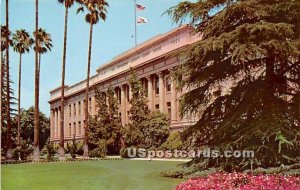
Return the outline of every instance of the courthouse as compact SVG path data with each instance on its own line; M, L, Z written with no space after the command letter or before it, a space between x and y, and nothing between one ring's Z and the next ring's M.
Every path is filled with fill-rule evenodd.
M168 115L171 122L170 131L181 131L188 126L192 125L197 121L198 117L193 115L188 115L181 117L179 113L179 98L186 90L176 90L170 76L170 71L180 64L180 58L175 52L181 48L184 48L201 39L199 35L196 35L188 25L183 25L164 34L158 35L143 43L117 56L107 63L102 65L97 70L97 74L90 77L90 91L88 103L89 114L94 116L97 112L97 108L95 100L95 89L105 92L110 85L114 89L119 102L119 114L123 125L130 122L129 117L131 91L130 86L128 81L130 77L130 68L134 69L142 83L148 99L148 108L153 111L158 110ZM65 114L64 123L64 133L66 142L70 140L74 137L78 140L83 139L84 131L84 114L86 79L70 86L65 86L65 104L63 109ZM50 141L58 144L60 135L60 123L61 103L60 99L61 93L61 86L50 92Z

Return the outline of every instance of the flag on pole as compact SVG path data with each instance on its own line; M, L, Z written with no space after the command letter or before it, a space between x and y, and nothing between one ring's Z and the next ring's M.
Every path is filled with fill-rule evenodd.
M139 16L137 20L137 23L142 24L143 23L147 23L147 19Z
M146 7L142 5L138 4L136 4L136 9L137 11L141 11L145 9Z

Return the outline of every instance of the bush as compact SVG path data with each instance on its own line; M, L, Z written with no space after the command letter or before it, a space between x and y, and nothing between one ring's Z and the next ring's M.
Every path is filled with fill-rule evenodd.
M54 156L57 152L57 147L52 143L48 140L46 143L46 144L42 151L43 152L47 155L47 160L50 161L54 161Z
M70 154L73 160L74 159L76 158L76 154L78 150L78 143L76 143L75 139L75 135L72 140L72 144L70 145L71 144L67 143L67 149Z
M123 158L128 158L128 156L127 147L121 147L120 152L120 156Z
M83 155L84 151L83 148L83 144L84 143L81 142L77 143L77 150L76 154L81 155Z
M180 132L175 131L177 132L172 132L165 142L159 147L159 149L164 150L170 150L181 149L183 144L181 140L180 133Z
M13 158L13 159L18 160L20 155L21 160L27 160L29 155L32 154L33 150L33 147L31 143L25 140L21 139L20 144L20 145L16 147L16 148L12 150Z
M98 147L90 151L89 154L90 157L97 157L102 158L106 157L107 152L106 141L102 139L100 141L99 139L98 146Z
M176 190L195 190L193 189L201 190L214 189L218 186L218 189L247 190L262 189L274 190L285 189L295 190L300 188L300 177L291 176L275 175L254 175L243 173L215 173L209 175L205 177L192 178L187 181L180 184L176 187Z

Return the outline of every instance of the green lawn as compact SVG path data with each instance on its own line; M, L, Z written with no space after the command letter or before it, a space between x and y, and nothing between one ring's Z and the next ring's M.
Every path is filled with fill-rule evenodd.
M4 190L172 190L181 180L166 178L160 176L160 171L175 168L179 162L157 161L141 161L119 160L112 160L106 161L101 161L80 162L58 163L23 164L11 165L2 165L2 169L1 173L2 177L1 189Z

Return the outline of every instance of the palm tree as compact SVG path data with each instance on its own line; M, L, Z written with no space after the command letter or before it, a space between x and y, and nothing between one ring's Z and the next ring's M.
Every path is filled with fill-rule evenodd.
M40 77L41 61L41 55L47 53L49 51L51 51L51 49L53 46L51 37L50 33L47 33L45 29L39 28L37 34L37 47L35 44L34 49L38 54L38 77ZM36 36L36 32L33 32L33 35Z
M83 5L87 8L88 12L85 17L85 21L90 24L89 41L88 53L87 74L86 84L85 99L85 110L84 108L85 114L85 121L84 128L85 126L84 141L84 157L88 157L88 133L89 119L88 106L89 86L90 72L91 56L92 44L93 26L98 23L100 19L104 21L106 20L107 7L109 6L106 0L79 0L79 3ZM83 7L80 7L77 12L82 11L83 11Z
M68 20L68 11L70 7L74 4L74 0L58 0L58 2L64 4L65 8L65 12L64 29L64 37L63 52L62 71L62 75L61 94L61 116L60 120L61 124L60 133L60 146L59 155L60 159L65 159L64 142L64 95L65 77L65 73L66 57L67 39Z
M38 51L35 51L35 97L34 116L34 150L33 157L34 161L39 161L39 68ZM36 8L35 11L35 24L36 22L35 31L37 34L38 30L38 0L36 0L35 3ZM38 37L39 36L35 35L35 46L38 47Z
M38 108L39 104L39 84L40 80L41 60L41 55L47 53L49 50L50 52L53 45L52 44L51 35L45 31L45 29L40 28L34 32L33 33L34 37L35 35L35 45L33 49L34 49L37 57L36 61L35 71L36 79L35 96L36 94L35 110L35 114L37 110L37 114L39 113L39 109L36 109L36 105ZM35 151L38 151L39 153L38 145L39 147L39 139L38 141L39 135L39 129L38 125L36 129L35 127ZM35 122L38 122L34 124L39 124L39 116L40 115L35 115ZM38 156L40 154L36 153L37 155L34 156L37 156L33 159L38 160Z
M20 106L21 88L21 77L22 59L22 54L26 53L26 52L28 53L34 41L30 36L28 32L27 32L23 29L19 30L18 29L14 35L13 33L13 40L12 38L13 47L14 51L18 53L19 53L19 71L18 90L18 127L17 143L19 146L20 142Z

